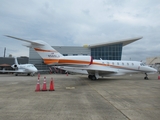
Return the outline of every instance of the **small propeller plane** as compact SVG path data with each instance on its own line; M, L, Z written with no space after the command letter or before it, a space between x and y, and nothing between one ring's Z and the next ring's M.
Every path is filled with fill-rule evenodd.
M94 80L99 78L100 77L111 76L128 74L137 73L144 73L145 75L144 79L148 79L148 73L153 73L157 72L157 70L149 66L144 64L143 62L135 61L124 61L106 60L93 60L91 56L64 56L57 51L53 48L47 43L43 41L39 40L31 41L32 40L27 40L11 36L5 35L8 37L19 40L29 43L30 44L24 46L35 48L34 49L42 58L45 64L50 65L55 65L64 70L70 71L78 73L87 74L89 79L90 79Z
M10 73L14 73L16 77L17 76L19 75L17 74L23 74L21 73L26 74L29 76L30 75L34 76L33 75L37 72L38 72L37 68L32 64L18 64L17 58L15 58L15 65L14 63L11 67L15 70L4 70L6 69L0 70L0 72L6 73L4 72Z

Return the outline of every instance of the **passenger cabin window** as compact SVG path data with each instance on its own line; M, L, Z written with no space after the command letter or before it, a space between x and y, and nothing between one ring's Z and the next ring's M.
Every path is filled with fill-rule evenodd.
M118 61L117 64L118 65L119 65Z
M129 65L129 63L126 64Z
M121 64L124 65L124 63Z
M132 63L132 66L134 66L134 63Z
M114 65L114 62L112 62L112 65Z

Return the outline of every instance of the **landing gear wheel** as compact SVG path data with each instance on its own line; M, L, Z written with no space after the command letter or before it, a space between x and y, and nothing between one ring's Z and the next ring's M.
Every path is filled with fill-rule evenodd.
M94 75L88 75L88 78L92 80L97 80L96 76Z
M93 75L88 75L88 78L91 79L91 76Z
M92 75L91 78L91 80L96 80L96 79L95 75Z
M30 76L30 73L28 73L27 76Z
M147 75L143 78L146 80L148 80L148 76L146 72L145 75Z

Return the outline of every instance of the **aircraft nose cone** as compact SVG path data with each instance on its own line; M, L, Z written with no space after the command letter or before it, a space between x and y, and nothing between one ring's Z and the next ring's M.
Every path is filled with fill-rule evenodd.
M153 68L151 68L151 71L154 73L158 72L157 71L157 69Z
M36 67L34 70L34 72L37 72L38 71Z
M155 72L157 72L157 69L155 69Z

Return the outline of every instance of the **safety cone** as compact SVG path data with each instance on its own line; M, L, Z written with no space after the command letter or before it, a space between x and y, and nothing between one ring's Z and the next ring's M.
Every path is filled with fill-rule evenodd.
M40 79L40 73L38 73L38 79Z
M44 79L42 91L47 91L46 81L46 77L44 77Z
M52 77L50 83L50 87L49 91L54 91L54 82Z
M36 87L35 91L37 91L35 92L40 91L40 82L38 78Z
M160 75L158 75L158 80L160 80Z

